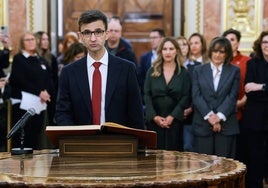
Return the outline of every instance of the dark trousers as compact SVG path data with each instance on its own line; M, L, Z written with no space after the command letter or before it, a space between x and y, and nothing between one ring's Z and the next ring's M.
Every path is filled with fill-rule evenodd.
M7 141L6 137L7 133L7 108L6 103L1 103L0 106L0 152L2 152L6 151L7 147L6 149Z
M45 113L44 111L39 114L40 115L37 114L31 117L25 124L23 128L24 130L24 145L23 145L25 148L42 149L42 146L40 142L40 138L44 135L44 123ZM16 104L12 106L12 127L18 122L25 113L26 111L19 108L20 104ZM21 140L20 138L21 134L21 130L20 128L12 137L12 148L17 148L21 147Z
M207 136L194 136L194 151L198 153L202 153L210 155L214 155L231 158L235 158L236 142L236 135L223 135L220 133L214 133L213 135Z
M263 131L245 130L242 129L240 135L240 144L239 148L240 148L238 159L242 162L246 164L247 168L246 181L246 188L263 188L263 180L265 169L265 161L268 161L265 157L266 147L266 141L268 136L268 132Z

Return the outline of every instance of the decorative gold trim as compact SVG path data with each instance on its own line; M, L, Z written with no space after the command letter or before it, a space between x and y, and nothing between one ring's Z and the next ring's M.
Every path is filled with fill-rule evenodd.
M241 32L242 36L240 43L241 48L240 50L242 51L249 52L252 50L251 47L254 40L256 40L261 30L262 13L261 6L261 2L258 0L225 0L224 3L224 13L223 17L224 21L224 30L231 28L237 29Z
M200 14L201 10L200 12L201 7L200 4L200 0L197 0L196 9L196 31L199 32L200 32Z
M6 0L0 0L0 11L1 9L0 20L0 22L1 20L0 25L3 26L7 25L7 13L8 13L7 9L7 5Z
M34 31L34 2L35 1L31 0L29 2L29 23L30 31Z

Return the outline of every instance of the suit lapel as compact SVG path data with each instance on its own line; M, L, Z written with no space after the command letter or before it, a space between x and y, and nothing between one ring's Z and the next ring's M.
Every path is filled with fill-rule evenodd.
M206 64L204 66L204 72L203 76L204 74L204 79L206 79L206 81L213 92L215 92L214 88L213 79L213 75L210 63Z
M118 62L109 54L108 62L108 71L107 80L105 102L105 110L111 101L111 98L115 89L120 75L121 69L120 63Z
M84 101L85 101L85 104L89 104L87 106L89 112L91 112L91 100L89 84L88 75L87 64L86 59L86 55L81 61L77 62L77 65L74 70L73 69L75 76L73 77L77 79L76 82L78 87L80 91Z
M223 65L222 70L220 77L220 78L217 90L218 91L224 86L224 82L225 84L227 77L228 79L229 73L229 66L225 65Z

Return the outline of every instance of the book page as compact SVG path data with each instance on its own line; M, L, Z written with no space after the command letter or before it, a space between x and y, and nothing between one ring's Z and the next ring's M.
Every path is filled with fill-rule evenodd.
M67 126L47 126L46 129L48 131L66 131L70 130L68 131L79 130L99 130L101 129L101 125L83 125L75 126L71 126L65 125Z
M103 126L114 127L126 129L132 129L132 128L125 126L115 123L111 122L105 122Z

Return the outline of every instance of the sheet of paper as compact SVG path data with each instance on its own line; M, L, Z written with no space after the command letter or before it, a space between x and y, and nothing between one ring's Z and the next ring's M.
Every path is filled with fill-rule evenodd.
M27 111L28 110L31 108L34 108L35 109L35 113L38 114L44 110L46 110L47 106L47 104L45 103L41 103L40 97L36 95L26 92L22 91L22 98L20 106L20 108Z

